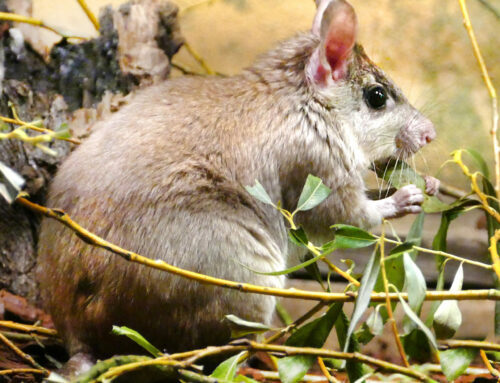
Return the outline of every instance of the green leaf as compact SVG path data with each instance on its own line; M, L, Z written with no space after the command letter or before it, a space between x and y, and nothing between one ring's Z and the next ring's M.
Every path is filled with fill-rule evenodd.
M369 246L376 242L378 239L371 234L361 229L351 226L341 224L332 226L336 230L334 240L326 243L320 249L322 253L299 264L284 270L269 272L262 272L252 269L242 263L242 266L255 273L261 275L271 275L273 276L289 274L313 264L328 254L337 249L360 248ZM294 230L290 230L289 232L290 240L303 248L302 243L307 243L307 237L301 228Z
M415 313L419 314L423 302L425 298L426 290L426 284L424 276L419 268L412 259L408 253L405 253L403 256L405 272L405 276L408 294L408 302L410 306Z
M476 165L479 169L483 176L489 180L490 176L489 168L486 162L480 153L473 149L463 149L463 152L467 153L474 161Z
M287 340L285 344L289 346L302 347L312 347L319 348L323 346L340 312L342 306L334 304L329 307L329 308L322 316L304 325L295 331Z
M232 381L236 374L238 365L239 358L247 351L243 351L229 358L220 364L213 372L210 377L220 380L228 381Z
M417 314L414 313L409 305L404 300L401 295L401 294L398 293L398 297L401 304L405 313L418 327L427 337L434 348L436 349L438 348L436 339L430 330L420 319Z
M287 326L291 325L294 321L293 319L281 302L282 301L277 300L275 305L275 309L278 316L282 323L286 326Z
M247 321L238 317L234 315L230 314L225 316L225 319L228 323L231 330L231 338L239 338L245 336L249 334L262 333L267 331L271 329L270 327L264 324L256 322Z
M354 249L366 247L371 245L377 241L377 237L366 231L356 227L348 225L341 224L337 224L330 227L334 230L335 236L334 241L329 242L323 246L322 250L326 253L328 249L333 247L336 249Z
M353 333L363 314L369 306L371 295L379 274L381 254L379 249L376 249L373 253L365 268L356 300L354 306L353 312L346 337L346 343L343 349L346 353L349 345L350 338Z
M17 196L19 192L25 185L25 181L23 177L15 171L0 161L0 194L9 204L13 203Z
M358 342L364 345L368 344L375 336L371 330L366 323L365 321L357 331L355 331L353 336L356 336Z
M246 191L255 198L260 201L266 204L273 206L275 206L272 201L270 197L267 193L263 186L256 180L254 186L245 186Z
M418 328L414 328L412 331L407 334L401 336L401 340L403 344L406 354L413 359L419 362L424 363L429 361L431 357L431 350L428 338L423 331Z
M381 335L383 331L383 327L384 325L383 320L377 307L370 315L367 320L366 323L369 328L374 335Z
M390 259L398 257L404 254L404 253L408 253L414 249L412 248L416 245L415 244L410 242L405 242L395 247L390 251L389 256L385 258L386 261Z
M307 272L312 278L318 282L319 282L323 289L324 291L323 279L317 263L318 262L315 262L311 264L305 267L305 268ZM314 258L314 255L309 252L305 254L303 261L307 261Z
M100 360L87 371L74 378L69 382L74 383L86 383L95 381L103 374L113 368L127 364L145 362L153 359L147 356L129 355L119 355L108 359ZM165 381L175 380L178 376L175 370L170 366L149 366L152 370L148 370L161 374Z
M69 123L62 123L55 131L54 137L57 138L70 138L71 136L70 130L68 124Z
M479 350L475 349L460 348L458 349L452 349L439 352L442 370L446 377L448 381L452 381L459 377L459 376L463 374L470 364L475 358Z
M125 326L113 326L112 333L116 335L122 335L127 337L132 340L152 355L156 357L163 355L163 353L154 346L148 341L138 332Z
M447 248L447 235L449 228L451 222L465 212L467 208L478 204L480 202L473 200L464 198L456 201L450 205L451 209L442 213L440 226L433 240L432 247L435 250L446 252ZM444 285L444 264L445 258L437 254L435 258L438 272L438 277L436 291L442 290ZM437 300L436 302L432 302L426 321L427 326L431 326L433 322L435 312L440 304Z
M447 339L453 336L461 324L462 320L462 316L458 306L458 302L455 300L446 300L441 303L434 314L434 318L433 325L437 338L442 339ZM452 292L456 292L461 290L463 282L463 267L461 263L456 273L451 287L449 291Z
M277 271L271 272L261 272L257 270L251 268L242 263L237 262L242 266L251 271L254 273L261 275L268 275L273 276L290 274L291 273L306 267L317 261L325 256L324 254L319 254L319 255L297 265L284 270Z
M409 184L413 184L423 191L425 193L426 184L424 178L414 171L406 162L392 159L385 163L377 164L375 171L377 173L378 177L383 179L397 189ZM422 205L423 212L430 213L440 212L449 209L449 204L444 203L435 196L425 195L424 203Z
M289 346L304 347L312 347L319 348L323 346L341 311L342 306L334 303L322 316L303 326L293 333L288 339L285 344ZM285 357L278 360L278 369L280 378L283 383L298 383L312 366L316 358L313 356L296 355L298 356Z
M496 230L500 229L500 224L492 215L485 211L488 235L488 238L490 238L495 234ZM495 312L494 321L495 335L500 337L500 300L495 303ZM483 192L489 196L496 198L496 193L494 188L490 181L486 178L484 176L482 180L483 188ZM498 212L500 209L497 200L492 198L488 200L489 205ZM494 283L496 289L500 289L500 282L497 277L495 272L492 272ZM489 256L491 262L491 257Z
M362 363L352 360L345 361L345 366L350 382L354 382L367 374L371 370ZM347 342L347 331L350 324L348 319L345 313L342 310L335 324L338 342L341 349L345 349ZM347 349L351 352L359 352L360 348L356 334L353 334L350 339ZM336 304L342 307L341 302Z
M260 383L260 382L253 379L244 375L237 375L235 379L233 381L237 383Z
M296 245L300 247L306 247L308 243L308 239L306 234L303 228L299 227L298 229L289 229L289 232L288 232L290 240Z
M304 211L309 210L315 207L325 200L331 192L331 189L324 185L321 179L312 175L308 175L307 179L301 194L299 198L298 204L295 212L300 211Z

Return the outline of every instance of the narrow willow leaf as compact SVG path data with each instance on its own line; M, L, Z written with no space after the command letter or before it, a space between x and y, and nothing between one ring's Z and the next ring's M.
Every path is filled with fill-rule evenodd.
M315 207L325 200L332 191L325 185L324 185L321 179L312 175L308 175L307 179L299 199L297 207L295 211L304 211L309 210Z
M237 383L260 383L260 382L244 375L237 375L235 379L233 381Z
M405 253L403 257L404 262L405 276L406 289L408 293L408 301L409 305L414 312L419 315L425 297L426 289L426 284L425 279L421 271L408 253ZM415 328L416 324L407 318L406 316L403 321L403 327L406 333L410 332Z
M270 205L275 206L272 201L270 197L267 193L263 186L256 180L254 186L245 186L246 191L255 198L264 203Z
M309 275L320 284L324 291L323 279L317 263L318 262L315 262L305 267L306 270ZM312 253L308 252L304 257L303 261L307 261L314 258L314 256Z
M413 244L416 246L420 246L422 239L422 235L425 218L425 212L421 212L415 219L410 229L406 238L406 242ZM417 250L413 250L409 253L413 260L416 260L417 254Z
M371 313L366 322L367 326L370 328L371 332L375 335L381 335L383 331L383 327L384 325L382 317L380 314L379 307L381 306L377 306L377 308Z
M353 312L347 333L345 345L343 349L346 353L348 348L351 335L352 335L363 314L369 306L371 295L379 274L381 254L379 249L376 249L373 253L365 268L356 300L354 306Z
M419 328L427 337L434 348L436 349L438 348L436 339L430 330L420 319L417 314L414 313L409 305L404 300L401 295L401 294L398 293L398 297L405 313Z
M407 287L408 295L408 302L413 311L418 314L420 311L423 302L425 298L426 290L426 284L424 276L419 268L412 259L408 253L405 253L403 256L405 271L405 275Z
M496 230L500 229L500 224L492 215L485 211L486 220L487 224L488 238L492 238L496 231ZM495 312L494 321L495 335L500 337L500 300L495 303ZM489 196L496 197L496 193L494 187L488 179L483 177L482 183L483 185L483 192ZM499 205L496 199L490 199L488 203L495 211L499 212L500 210ZM496 289L500 289L500 282L495 272L493 270L492 272L494 283Z
M220 364L213 372L210 377L220 380L228 381L232 381L236 374L239 360L241 356L246 352L244 350L238 354L231 357Z
M475 349L460 348L454 349L439 352L442 370L446 377L448 381L452 381L459 377L459 376L463 374L470 364L475 358L479 350Z
M365 321L358 330L354 332L353 336L355 336L359 343L363 344L364 345L368 344L375 336L375 335L371 330L366 323Z
M449 228L451 222L464 213L467 208L478 204L478 201L468 199L460 199L451 204L452 208L449 210L442 213L440 225L438 230L433 240L432 247L435 250L446 252L447 250L447 236ZM435 258L436 262L436 267L438 271L438 279L436 289L436 291L442 290L444 285L444 264L445 258L437 254ZM427 326L431 326L433 321L434 315L441 302L437 301L432 303L426 321Z
M322 316L303 326L293 333L288 339L285 344L289 346L304 347L312 347L319 348L323 346L342 309L342 305L334 304ZM315 362L316 357L309 355L298 355L296 356L285 357L278 360L278 369L280 378L283 383L295 383L300 381Z
M352 360L347 360L344 364L343 360L341 366L345 364L345 368L348 374L349 381L353 382L367 374L370 370L367 366L359 362ZM348 319L345 313L341 311L340 315L339 315L335 324L336 332L340 348L343 349L346 347L347 341L347 331L350 324ZM351 337L348 347L349 352L360 352L360 347L355 333ZM337 303L340 307L342 307L342 303Z
M0 194L9 204L13 203L16 198L18 193L25 186L25 181L23 177L15 171L0 161Z
M334 241L330 242L325 245L326 247L334 245L336 249L353 249L365 247L369 246L373 244L377 241L377 238L370 233L357 227L346 225L341 224L337 224L330 227L334 229L335 237Z
M264 324L256 322L247 321L238 317L234 315L230 314L225 316L225 319L228 323L231 330L231 338L239 338L245 336L249 334L262 333L267 331L271 329L270 327Z
M289 237L292 242L296 245L300 247L305 247L308 243L308 239L306 234L302 227L300 227L296 229L289 229Z
M447 339L452 337L458 329L462 321L462 316L458 306L458 302L455 300L446 300L441 303L434 314L433 326L438 339ZM463 267L461 263L456 273L451 287L449 291L452 292L457 292L461 290L463 282Z
M257 270L253 269L242 263L237 262L243 267L253 272L254 273L261 275L266 275L273 276L290 274L291 273L306 267L316 262L325 256L323 254L319 254L319 255L297 265L284 270L277 271L271 272L261 272Z
M148 341L138 332L125 326L113 326L112 331L113 334L125 336L132 340L147 351L152 355L156 357L163 355L161 351L159 350Z
M479 169L482 174L486 179L490 179L490 175L489 168L486 162L482 156L478 151L468 148L470 149L463 149L463 151L469 155L471 157L472 157L476 165Z
M416 361L423 363L428 362L431 357L431 349L428 338L423 331L416 327L411 331L407 334L400 336L404 349L407 355Z
M384 259L387 260L403 255L404 253L408 253L414 249L412 248L416 245L414 243L406 242L403 243L395 247L389 252L389 256Z

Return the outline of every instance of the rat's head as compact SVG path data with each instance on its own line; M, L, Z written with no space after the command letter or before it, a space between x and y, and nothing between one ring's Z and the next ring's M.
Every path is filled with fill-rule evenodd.
M411 106L401 91L366 55L360 45L356 44L357 20L353 7L344 0L318 0L318 9L312 29L313 34L319 38L319 44L313 52L306 65L306 76L309 83L322 102L329 104L335 119L339 123L346 125L348 129L352 130L369 161L375 161L390 157L408 157L430 142L436 135L432 123Z

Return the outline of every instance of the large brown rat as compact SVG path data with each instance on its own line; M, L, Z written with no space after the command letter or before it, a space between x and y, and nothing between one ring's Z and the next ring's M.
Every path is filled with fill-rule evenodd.
M357 19L353 9L345 0L324 0L319 3L312 30L282 43L240 74L232 77L182 77L139 91L123 109L94 127L92 135L62 164L51 186L47 205L63 209L84 227L118 245L153 259L161 259L175 266L221 278L267 286L284 287L284 277L257 275L240 264L266 272L284 269L292 246L288 241L285 222L276 210L254 199L244 188L259 180L274 201L281 201L283 207L293 211L308 173L320 177L333 192L321 205L298 217L308 233L323 237L334 222L368 227L378 224L384 219L419 212L424 197L421 190L410 184L387 198L375 201L367 198L363 177L372 162L391 157L408 157L436 137L432 123L409 104L403 94L367 56L356 42ZM230 331L221 318L230 313L248 320L269 323L274 310L275 298L204 285L129 262L84 242L57 221L44 219L41 230L37 273L44 303L72 356L92 355L98 358L129 351L128 343L110 333L112 325L125 325L137 330L159 348L172 352L228 342Z

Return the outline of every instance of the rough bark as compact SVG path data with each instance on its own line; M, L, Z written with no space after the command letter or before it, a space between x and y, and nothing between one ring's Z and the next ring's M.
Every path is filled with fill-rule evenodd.
M100 34L98 38L72 45L64 39L52 48L47 61L29 45L25 27L22 31L10 23L0 21L0 115L12 118L9 102L15 105L20 118L25 121L43 119L45 128L56 130L64 123L70 123L74 135L81 136L86 134L91 123L104 114L111 113L118 108L122 100L109 94L126 94L139 86L144 86L167 79L170 69L170 60L182 43L177 22L177 7L165 0L143 0L124 4L118 10L104 9L100 18ZM34 276L39 218L19 206L10 205L0 198L0 289L4 288L35 301L38 296ZM60 162L72 149L72 144L61 141L51 142L50 147L58 152L57 157L45 154L41 150L17 140L0 140L0 161L22 175L27 181L26 189L34 200L43 203L49 182ZM10 3L0 0L0 8L5 11ZM15 126L4 126L9 130Z

